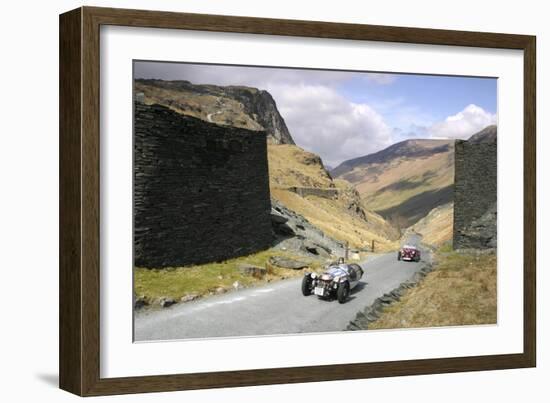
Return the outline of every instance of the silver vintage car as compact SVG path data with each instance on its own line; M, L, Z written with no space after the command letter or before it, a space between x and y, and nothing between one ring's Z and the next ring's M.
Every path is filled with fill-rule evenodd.
M357 264L338 263L329 265L322 274L310 273L306 273L302 281L301 289L304 296L308 296L312 294L316 295L322 298L336 298L339 303L345 303L349 297L351 290L358 284L364 273L363 269Z

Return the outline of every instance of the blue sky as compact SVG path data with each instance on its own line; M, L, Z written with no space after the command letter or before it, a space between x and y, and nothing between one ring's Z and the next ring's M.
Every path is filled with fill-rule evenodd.
M374 82L355 77L340 84L338 91L345 97L356 103L366 103L371 105L381 113L390 125L404 129L411 118L408 110L417 112L417 119L430 120L435 123L463 109L466 105L474 104L491 113L496 115L497 101L497 80L492 78L484 78L403 74L393 75L396 79L387 85L380 85Z
M465 139L489 125L497 123L497 79L467 77L337 71L258 67L155 62L136 62L134 66L135 78L153 78L169 80L187 80L197 84L244 85L266 90L271 93L296 143L305 149L319 154L327 164L334 166L346 160L376 152L396 142L411 138L426 138Z

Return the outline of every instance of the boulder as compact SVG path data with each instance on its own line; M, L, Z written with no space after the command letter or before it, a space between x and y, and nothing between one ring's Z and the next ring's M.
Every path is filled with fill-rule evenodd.
M194 300L199 298L198 294L188 294L184 296L180 299L180 301L185 303L186 302L190 302Z
M279 268L284 268L296 270L307 268L308 264L300 261L284 257L278 256L271 256L269 259L269 263L274 266L281 267Z
M288 224L284 223L280 223L278 224L274 223L272 227L276 234L282 236L286 237L290 237L296 235L295 232Z
M306 239L316 244L313 254L318 253L318 257L324 257L324 253L316 249L320 247L330 253L339 254L343 254L343 245L339 242L326 234L318 228L310 223L306 218L287 208L283 204L272 198L271 201L272 206L271 215L271 220L273 232L276 238L276 248L282 250L289 250L295 252L299 255L311 253L304 250L302 240Z
M302 250L317 256L325 257L329 257L330 255L330 249L324 247L320 245L309 240L304 240L302 246Z
M245 263L238 265L239 271L243 274L255 277L260 278L264 277L267 273L267 269L263 267L256 266Z
M149 305L149 303L146 298L146 297L142 295L143 296L136 297L134 303L134 309L140 309L144 307Z
M160 306L164 308L166 308L176 304L176 300L172 298L168 297L162 297L159 302Z
M389 294L384 294L383 296L379 298L380 302L387 305L391 304L396 300Z
M287 222L288 220L289 219L276 212L273 212L272 210L271 216L271 220L273 224L283 224Z

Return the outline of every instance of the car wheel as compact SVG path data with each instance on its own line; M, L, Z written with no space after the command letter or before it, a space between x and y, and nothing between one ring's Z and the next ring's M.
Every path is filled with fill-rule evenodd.
M348 299L350 292L350 287L348 282L343 282L345 283L340 283L337 290L337 296L338 302L342 304L343 303Z
M401 257L401 252L399 251L397 255L397 260L400 261L402 256Z
M305 275L302 280L301 288L303 296L309 296L311 293L311 279L309 275Z

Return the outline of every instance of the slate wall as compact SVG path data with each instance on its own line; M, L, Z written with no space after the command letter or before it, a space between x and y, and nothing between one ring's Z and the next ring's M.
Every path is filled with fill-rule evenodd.
M479 249L496 247L496 213L497 191L497 142L473 144L467 141L457 141L455 145L455 172L453 242L454 249L475 248Z
M178 114L160 105L146 105L136 101L134 119L134 266L152 268L198 264L222 260L255 252L269 247L272 241L266 133L222 126Z

